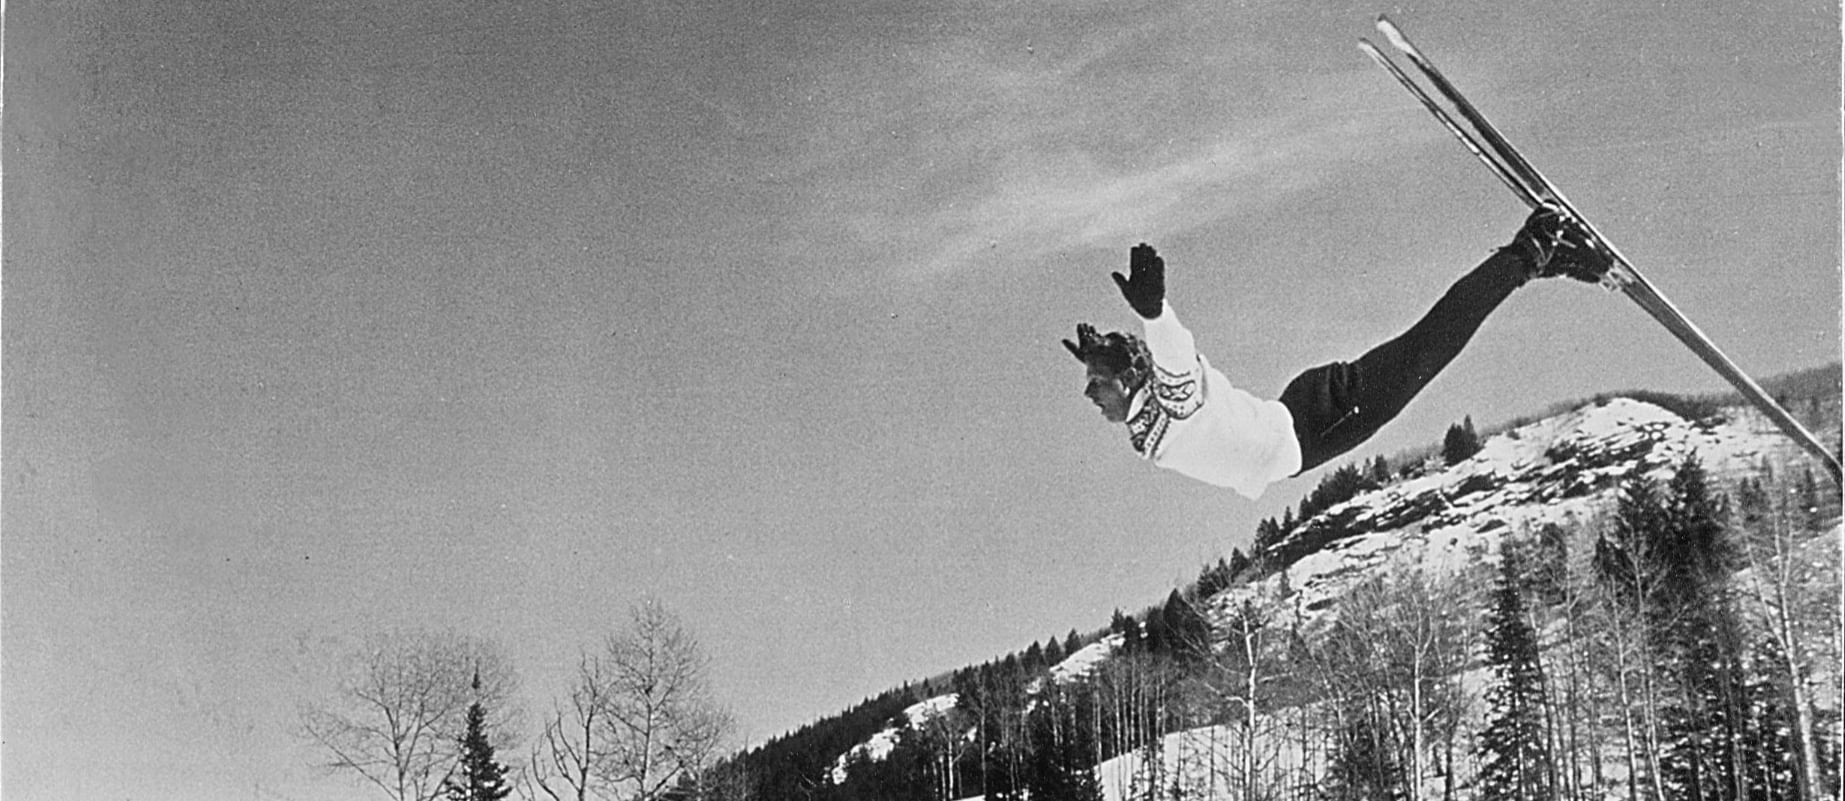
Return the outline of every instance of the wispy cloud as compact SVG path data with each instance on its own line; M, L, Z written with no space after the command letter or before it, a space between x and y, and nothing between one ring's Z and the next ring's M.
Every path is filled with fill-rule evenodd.
M1384 149L1426 140L1434 129L1406 132L1399 117L1383 114L1351 114L1349 105L1331 103L1344 111L1332 114L1324 103L1237 125L1203 146L1167 154L1160 160L1131 169L1107 168L1081 153L1042 154L1035 167L1006 175L968 206L929 211L910 236L919 260L915 267L927 272L946 272L969 266L969 256L1004 240L1015 257L1034 258L1067 248L1120 243L1130 238L1166 234L1206 224L1338 179L1354 159Z
M1414 147L1442 135L1438 127L1413 118L1357 58L1350 70L1301 76L1238 74L1233 63L1146 53L1146 43L1177 23L1168 17L1081 38L1069 47L962 37L913 47L879 72L829 75L827 86L840 93L828 135L808 144L802 164L809 180L804 212L815 236L842 231L892 269L914 276L950 274L990 262L983 254L998 249L1009 262L1038 259L1060 251L1164 235L1215 221L1338 179L1355 161L1389 148ZM1216 107L1201 82L1249 82L1248 97Z

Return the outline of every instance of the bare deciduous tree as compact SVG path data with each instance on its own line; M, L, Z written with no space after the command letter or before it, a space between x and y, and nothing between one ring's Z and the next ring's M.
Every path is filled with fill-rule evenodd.
M1822 798L1823 786L1814 717L1815 666L1822 657L1816 654L1828 631L1835 629L1839 606L1832 602L1838 586L1839 552L1835 540L1828 542L1816 525L1804 519L1816 500L1801 497L1800 488L1784 486L1765 471L1760 481L1744 484L1739 493L1741 535L1738 540L1747 569L1740 583L1754 602L1749 610L1773 646L1779 664L1763 665L1786 694L1792 717L1799 797Z
M1274 725L1266 719L1275 713L1270 707L1271 686L1275 682L1273 649L1286 632L1273 629L1278 614L1277 599L1259 592L1243 598L1221 616L1217 626L1224 637L1223 647L1211 647L1201 665L1201 683L1211 695L1219 717L1226 720L1235 740L1224 751L1235 754L1235 763L1213 768L1213 779L1222 778L1238 799L1261 799L1278 777L1271 777L1278 744L1271 737Z
M1401 790L1409 801L1426 799L1425 783L1433 776L1443 779L1443 797L1452 797L1455 757L1461 721L1470 700L1458 677L1469 659L1472 600L1466 587L1478 581L1434 576L1409 569L1356 585L1341 599L1333 636L1343 640L1343 669L1334 673L1347 681L1362 675L1379 723L1388 724L1403 776Z
M334 664L334 686L326 698L303 704L299 711L300 733L330 756L324 767L335 772L350 772L398 801L430 801L442 794L442 784L456 765L468 705L478 700L499 715L491 730L505 731L514 706L510 703L518 682L510 664L493 643L448 632L409 631L379 634L369 637ZM472 687L477 674L480 689Z
M583 655L567 707L558 709L551 717L533 755L531 778L537 789L553 799L637 799L651 801L683 778L696 778L715 761L732 721L711 696L708 673L709 658L682 624L657 601L649 600L635 606L626 629L607 638L601 651Z
M612 691L613 683L604 673L604 659L587 653L580 657L576 682L569 691L568 709L559 708L553 712L533 750L529 774L533 785L552 799L581 801L609 798L613 788L603 787L598 778L599 765L610 756L605 734L608 693Z

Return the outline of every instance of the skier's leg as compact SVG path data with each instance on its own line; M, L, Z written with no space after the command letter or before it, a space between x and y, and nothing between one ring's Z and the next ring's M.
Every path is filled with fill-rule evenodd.
M1348 451L1365 441L1390 420L1459 353L1487 316L1527 278L1523 261L1502 249L1457 281L1414 326L1395 338L1376 347L1353 362L1336 362L1311 368L1293 380L1279 398L1293 415L1295 432L1301 447L1303 472Z
M1401 335L1372 349L1354 362L1336 362L1308 369L1290 383L1279 398L1293 415L1295 432L1302 450L1302 473L1360 445L1390 420L1460 352L1485 319L1509 294L1535 276L1565 275L1585 281L1595 280L1608 267L1605 259L1568 241L1578 233L1542 210L1532 215L1511 245L1501 249L1454 283L1418 322Z

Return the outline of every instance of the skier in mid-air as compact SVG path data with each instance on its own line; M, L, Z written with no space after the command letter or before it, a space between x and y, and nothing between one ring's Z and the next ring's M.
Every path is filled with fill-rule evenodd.
M1305 370L1285 387L1278 400L1263 400L1235 387L1196 350L1192 334L1179 323L1165 297L1164 261L1145 243L1131 249L1129 275L1111 274L1127 302L1143 320L1145 339L1119 332L1101 334L1088 324L1077 325L1077 340L1063 343L1088 368L1084 393L1110 422L1126 423L1133 450L1156 465L1255 499L1270 484L1311 469L1363 443L1397 414L1461 350L1483 321L1511 292L1532 279L1563 275L1583 282L1599 282L1612 264L1578 223L1546 206L1532 213L1511 241L1462 277L1409 330L1351 362L1334 362Z

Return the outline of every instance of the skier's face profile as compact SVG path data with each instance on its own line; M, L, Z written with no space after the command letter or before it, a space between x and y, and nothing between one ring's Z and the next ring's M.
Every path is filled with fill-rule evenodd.
M1090 362L1087 367L1084 395L1090 399L1100 410L1105 419L1118 423L1126 421L1130 405L1131 395L1121 378L1120 373Z

